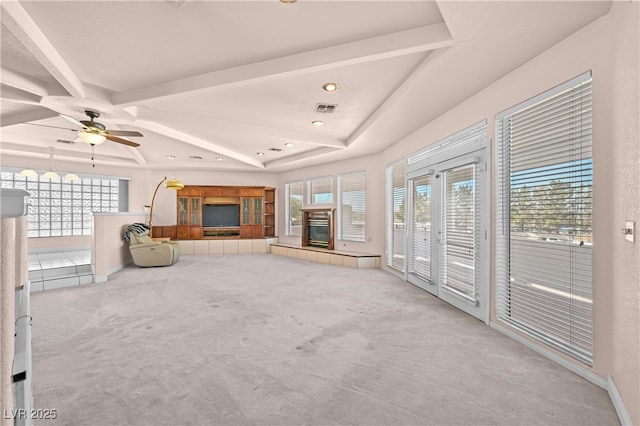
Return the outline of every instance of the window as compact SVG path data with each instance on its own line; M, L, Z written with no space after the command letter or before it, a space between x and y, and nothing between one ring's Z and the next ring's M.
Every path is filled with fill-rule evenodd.
M366 195L365 188L365 170L356 172L338 175L338 224L337 222L338 239L348 241L365 242Z
M386 172L386 224L387 230L386 253L386 264L391 267L399 271L404 272L405 266L405 190L405 182L406 162L402 160L388 166Z
M26 189L30 194L29 205L29 212L27 219L28 237L49 237L91 235L92 219L92 212L111 212L126 211L128 208L121 198L127 194L128 181L115 178L93 177L84 177L76 181L68 182L58 179L46 179L41 176L33 178L26 178L15 171L3 171L1 175L1 184L3 188L11 188Z
M539 340L587 364L592 364L592 201L591 74L587 73L552 90L498 115L496 125L498 146L496 250L496 298L498 318Z
M301 236L302 212L301 210L303 206L303 181L297 181L293 182L285 183L286 222L287 220L286 235L295 236Z
M331 176L326 177L320 177L311 179L307 181L308 186L307 190L308 196L308 204L333 204L333 180Z

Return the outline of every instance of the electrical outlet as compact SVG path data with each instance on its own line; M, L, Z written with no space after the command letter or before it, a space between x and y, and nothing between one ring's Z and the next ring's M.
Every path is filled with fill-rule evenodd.
M629 241L630 242L634 242L635 230L635 222L631 221L627 221L626 220L625 225L622 229L622 233L624 236L625 240Z

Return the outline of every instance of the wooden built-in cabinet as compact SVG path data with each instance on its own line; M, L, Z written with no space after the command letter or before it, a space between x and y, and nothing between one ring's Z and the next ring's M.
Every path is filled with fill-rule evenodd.
M246 238L275 237L275 189L268 187L205 186L186 186L177 192L177 223L175 235L178 239Z
M200 239L202 235L202 198L199 188L186 188L179 191L177 195L177 239Z

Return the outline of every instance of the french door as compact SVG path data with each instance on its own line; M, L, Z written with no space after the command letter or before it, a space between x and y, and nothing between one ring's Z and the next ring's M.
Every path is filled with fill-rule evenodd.
M484 148L466 153L454 152L436 161L424 160L408 170L407 259L407 280L464 311L484 321L488 322L488 257L489 245L487 240L489 195L486 184L488 179L486 152Z

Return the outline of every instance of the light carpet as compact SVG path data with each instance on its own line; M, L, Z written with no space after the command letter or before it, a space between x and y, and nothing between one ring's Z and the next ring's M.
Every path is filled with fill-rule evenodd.
M37 424L98 425L319 425L336 424L387 425L618 425L618 420L607 392L423 291L380 269L359 270L270 255L184 256L171 267L144 269L130 266L110 276L109 282L32 294L34 391L36 409L56 409L57 418Z

